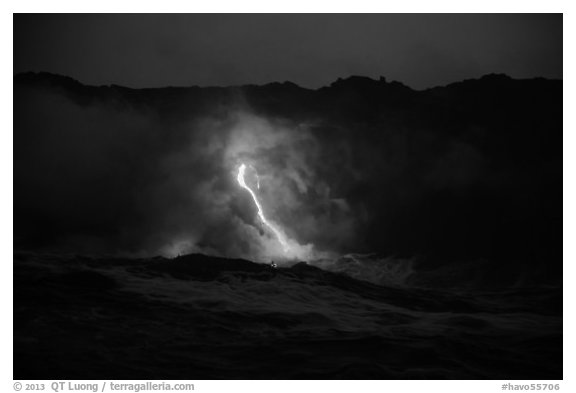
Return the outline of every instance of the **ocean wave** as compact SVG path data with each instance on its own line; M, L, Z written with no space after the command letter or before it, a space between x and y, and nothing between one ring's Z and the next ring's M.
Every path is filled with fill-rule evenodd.
M410 277L414 274L414 259L406 259L390 257L380 257L376 254L367 254L351 253L335 258L328 258L311 261L310 264L329 271L345 274L353 278L381 285L397 287L400 286L406 286Z

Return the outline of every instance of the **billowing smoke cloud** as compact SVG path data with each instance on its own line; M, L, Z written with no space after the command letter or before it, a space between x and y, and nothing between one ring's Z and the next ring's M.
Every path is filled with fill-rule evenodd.
M345 243L352 238L354 219L345 199L331 197L329 184L318 175L314 163L321 159L319 142L306 126L279 119L265 118L240 109L198 118L166 121L153 112L144 113L104 103L82 106L58 94L24 92L27 102L17 111L16 156L16 209L25 219L16 223L18 232L25 237L79 252L122 253L132 255L177 255L182 253L197 252L262 260L285 258L306 259L329 249L315 250L313 244L318 238ZM257 191L268 216L277 223L292 241L291 252L287 255L258 219L252 199L235 181L240 163L245 163L258 172L260 187Z
M84 253L124 254L137 256L168 255L196 252L264 261L286 258L306 259L353 252L405 257L424 255L429 262L485 258L503 260L502 266L540 264L561 247L561 119L556 110L561 94L552 96L550 84L495 77L466 85L445 88L442 92L414 92L397 84L359 79L337 82L328 90L306 91L289 84L269 86L265 89L165 90L152 93L145 91L89 90L74 94L65 89L18 86L15 90L14 135L15 246L47 248ZM280 244L259 220L253 198L237 182L239 164L248 165L247 181L256 188L256 172L260 186L257 191L267 218L276 223L294 244L292 255L285 255ZM524 83L529 87L518 90L515 83Z

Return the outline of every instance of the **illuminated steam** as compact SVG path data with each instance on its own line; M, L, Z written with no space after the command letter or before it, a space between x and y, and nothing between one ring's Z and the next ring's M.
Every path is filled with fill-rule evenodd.
M261 220L275 235L277 239L282 246L284 253L288 253L289 249L288 243L285 237L280 230L267 220L263 212L262 206L261 206L256 195L252 190L246 183L244 178L245 174L246 166L243 162L239 167L237 179L240 186L247 190L251 195L256 206L258 210L258 215ZM258 181L258 189L259 187L259 179Z

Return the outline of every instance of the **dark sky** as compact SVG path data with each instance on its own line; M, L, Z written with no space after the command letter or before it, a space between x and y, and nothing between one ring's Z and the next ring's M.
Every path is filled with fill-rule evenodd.
M369 14L290 15L244 14L113 15L107 14L25 15L14 15L14 72L45 71L71 76L87 84L117 84L134 87L190 86L257 84L288 80L305 87L315 88L327 85L339 77L362 75L397 80L417 89L441 85L468 78L475 78L488 73L506 73L515 78L543 77L562 78L562 14L467 14Z

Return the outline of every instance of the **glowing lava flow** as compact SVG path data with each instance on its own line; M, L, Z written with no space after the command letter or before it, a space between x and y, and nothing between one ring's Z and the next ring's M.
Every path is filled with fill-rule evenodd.
M285 253L288 251L288 244L283 234L268 221L264 215L263 210L258 200L256 194L252 190L246 183L244 178L246 167L246 165L242 163L239 168L237 179L240 186L247 190L251 195L258 210L258 215L262 222L273 232L283 248ZM259 187L259 179L258 181L258 189Z

